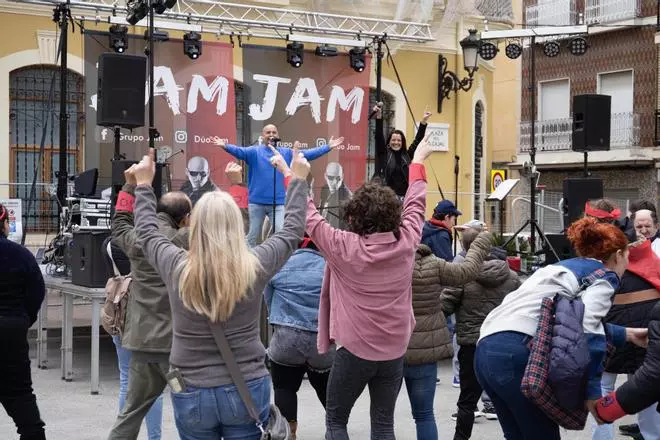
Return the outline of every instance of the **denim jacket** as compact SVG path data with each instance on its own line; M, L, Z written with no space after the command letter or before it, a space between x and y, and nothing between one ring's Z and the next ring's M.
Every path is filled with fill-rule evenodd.
M280 325L314 332L318 332L318 313L320 296L326 262L322 255L317 251L309 249L300 249L295 251L279 272L270 280L265 289L264 293L269 312L269 321L271 325Z

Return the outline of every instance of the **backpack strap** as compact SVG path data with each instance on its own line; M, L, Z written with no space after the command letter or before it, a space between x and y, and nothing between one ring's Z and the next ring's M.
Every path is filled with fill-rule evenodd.
M595 282L600 279L606 278L608 273L611 272L602 268L598 268L586 276L581 279L581 284L576 296L581 296L581 293L589 287Z

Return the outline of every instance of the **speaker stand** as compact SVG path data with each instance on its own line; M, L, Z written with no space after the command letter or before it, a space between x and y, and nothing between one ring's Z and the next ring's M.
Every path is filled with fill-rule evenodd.
M584 151L584 155L583 166L584 177L587 178L591 176L590 172L588 170L588 151Z
M120 150L120 127L115 125L114 130L114 159L112 160L118 160L122 159L121 153Z
M556 251L538 224L538 221L535 219L528 219L513 235L503 246L506 249L509 244L524 230L528 227L537 232L542 242L542 249L544 243L558 261L561 261ZM537 253L533 253L534 257Z

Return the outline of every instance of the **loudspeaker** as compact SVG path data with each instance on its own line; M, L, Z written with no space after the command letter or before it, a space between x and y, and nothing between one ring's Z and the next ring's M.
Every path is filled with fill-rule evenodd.
M71 261L72 283L76 285L95 288L96 287L104 287L110 275L107 273L107 269L104 261L102 245L106 238L110 235L110 231L79 231L73 233L73 237L71 245Z
M546 234L549 243L558 255L559 260L563 260L575 257L575 252L565 234L561 233L559 234ZM544 243L545 261L546 264L553 264L558 262L553 253L549 248L546 243Z
M602 179L592 178L568 178L563 180L564 216L564 224L566 228L573 222L584 215L584 208L587 201L597 199L603 198L603 183Z
M572 147L573 151L579 152L600 151L606 151L610 149L611 105L611 96L591 94L592 95L576 95L573 99L573 114Z
M142 56L113 53L100 54L98 66L97 117L97 125L101 126L112 127L118 126L130 129L145 126L145 94L146 72L146 57Z

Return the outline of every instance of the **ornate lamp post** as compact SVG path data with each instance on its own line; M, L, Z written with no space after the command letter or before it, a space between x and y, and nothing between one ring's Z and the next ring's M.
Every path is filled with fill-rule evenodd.
M476 29L469 29L469 35L460 42L463 54L464 68L468 75L462 79L455 73L447 69L448 65L448 61L441 53L439 56L439 75L438 106L437 111L441 114L443 100L449 99L451 92L457 92L460 90L467 91L472 87L474 73L478 70L478 64L479 50L481 42L477 35Z

